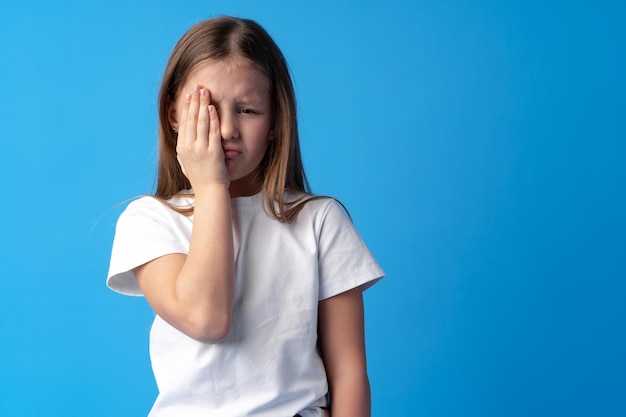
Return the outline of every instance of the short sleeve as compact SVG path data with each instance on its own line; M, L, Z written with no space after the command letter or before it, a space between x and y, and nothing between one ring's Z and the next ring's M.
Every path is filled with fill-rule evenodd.
M133 273L133 269L159 257L169 254L176 253L186 254L188 251L180 237L175 231L168 216L168 211L172 211L153 197L144 197L132 202L120 216L117 222L107 279L107 286L117 292L128 295L142 296L142 292Z
M324 211L319 231L318 257L319 267L319 299L323 300L360 286L364 289L368 288L383 277L384 273L368 249L349 218L336 200L330 200Z

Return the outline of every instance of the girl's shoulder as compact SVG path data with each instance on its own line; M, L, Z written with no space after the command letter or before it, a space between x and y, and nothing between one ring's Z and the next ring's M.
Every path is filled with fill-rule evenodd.
M135 215L154 217L160 217L165 215L169 216L175 213L181 214L186 210L193 206L193 195L189 193L181 193L168 199L162 199L149 194L136 197L129 203L122 214L122 216L137 216Z
M303 207L297 217L300 218L312 220L317 223L317 222L326 223L327 221L343 223L344 222L351 223L352 221L349 212L343 203L335 197L329 196L305 195L307 196L302 196L300 202L303 202Z
M325 211L333 209L339 209L347 213L347 210L344 204L338 199L332 196L321 195L307 194L301 194L298 198L293 200L295 202L299 201L302 202L306 202L305 207L308 206L315 211Z

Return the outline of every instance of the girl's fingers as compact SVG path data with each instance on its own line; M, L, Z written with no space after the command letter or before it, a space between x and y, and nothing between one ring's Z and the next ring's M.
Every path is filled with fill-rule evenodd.
M197 135L196 139L198 146L204 148L208 146L209 140L209 115L208 108L210 100L209 93L207 89L201 88L199 95L200 99L199 100L198 119L197 126Z
M177 140L177 153L179 153L182 145L185 140L187 136L187 118L191 96L190 94L185 94L182 107L181 113L179 119L178 131Z
M189 106L188 113L186 119L187 124L186 129L186 137L191 143L195 142L197 135L198 112L200 105L200 88L198 85L194 85Z
M217 153L218 154L223 152L221 140L221 133L219 117L216 109L214 105L209 105L208 110L210 123L209 132L209 150Z

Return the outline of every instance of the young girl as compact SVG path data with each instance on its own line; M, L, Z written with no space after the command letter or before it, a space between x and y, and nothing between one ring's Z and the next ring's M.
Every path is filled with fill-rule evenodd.
M370 415L370 389L366 370L362 291L384 275L336 200L309 195L300 155L294 92L285 58L268 34L254 21L227 17L209 19L192 27L176 45L165 70L159 98L159 146L157 194L134 200L118 219L107 283L112 290L131 295L144 295L156 314L150 337L150 354L159 394L149 416L155 417L232 416L310 417L314 416L353 417Z

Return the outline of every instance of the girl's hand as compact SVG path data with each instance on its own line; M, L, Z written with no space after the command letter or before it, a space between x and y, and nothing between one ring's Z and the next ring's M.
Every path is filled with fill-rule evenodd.
M178 160L184 174L189 180L194 191L199 190L208 185L218 184L229 185L230 183L221 141L221 135L219 119L215 106L210 104L210 94L208 90L196 85L192 93L185 95L179 122L178 140L176 149Z

